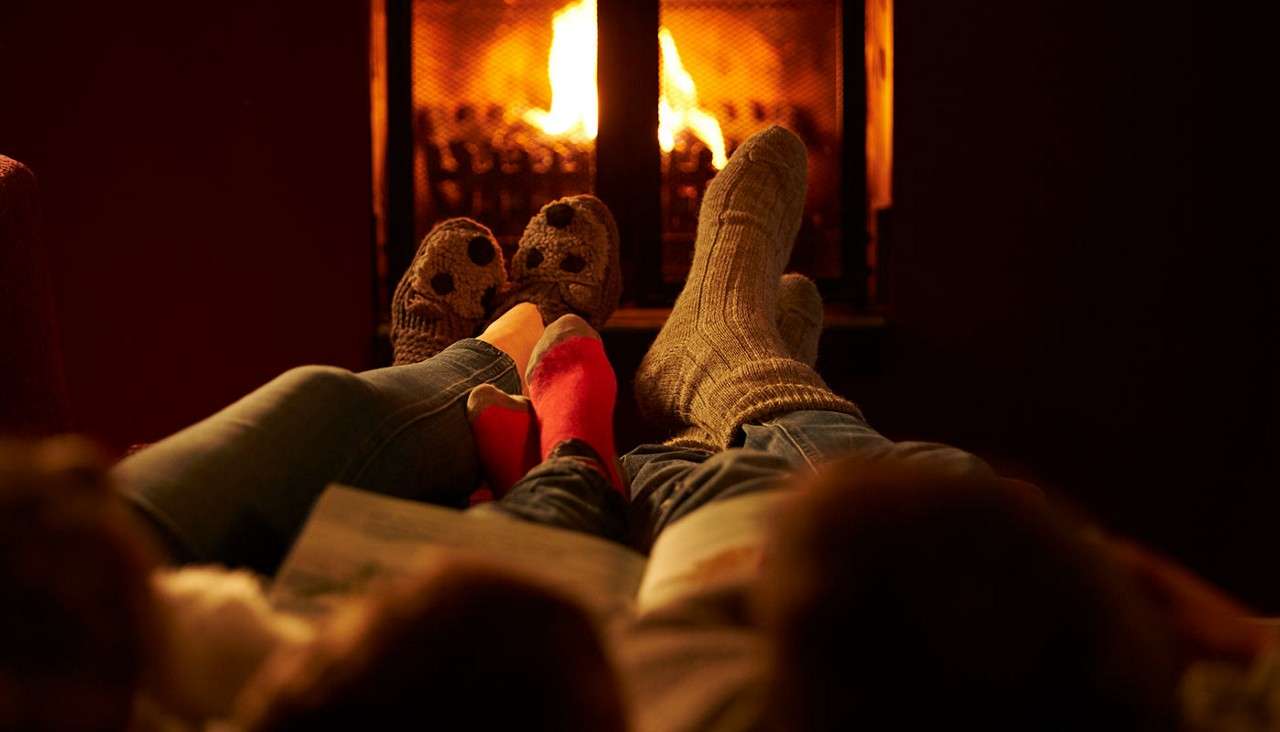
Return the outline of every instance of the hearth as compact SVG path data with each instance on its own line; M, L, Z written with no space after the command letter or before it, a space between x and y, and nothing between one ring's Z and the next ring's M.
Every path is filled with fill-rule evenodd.
M510 254L529 218L547 201L565 195L592 191L614 210L623 237L624 305L646 307L670 304L688 268L699 202L709 180L746 136L771 123L783 124L800 135L809 150L809 196L791 267L817 279L828 302L861 309L875 304L875 212L887 208L891 98L891 0L867 0L866 6L831 0L374 0L371 43L374 210L377 227L379 292L383 302L409 262L418 241L435 222L451 216L471 216L490 226Z

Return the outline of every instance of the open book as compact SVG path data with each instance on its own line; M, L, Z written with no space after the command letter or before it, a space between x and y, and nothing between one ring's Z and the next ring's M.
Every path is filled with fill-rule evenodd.
M582 601L602 621L622 613L644 613L697 590L708 578L758 570L767 523L784 495L775 490L712 503L665 529L648 557L612 542L575 532L538 525L491 512L454 510L331 484L322 495L271 586L270 601L280 611L316 618L325 615L341 601L361 593L373 582L411 572L430 553L456 548L493 559L538 577Z

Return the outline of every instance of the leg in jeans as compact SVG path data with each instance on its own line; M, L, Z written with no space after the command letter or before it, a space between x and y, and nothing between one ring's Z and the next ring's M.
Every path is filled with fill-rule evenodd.
M568 314L548 325L532 352L528 372L529 400L522 402L481 386L469 401L473 431L491 486L500 499L484 508L522 519L591 534L611 541L627 541L628 528L625 489L617 464L613 433L613 415L616 398L616 378L598 333L580 316ZM521 476L508 487L505 476Z
M565 454L545 461L531 470L499 500L474 510L498 512L514 518L593 535L603 539L623 543L630 540L627 503L589 458Z
M488 382L513 393L520 390L520 370L543 327L535 307L517 308L489 324L477 339L468 338L482 323L486 312L485 287L498 288L506 281L501 251L490 231L472 220L455 219L436 225L423 241L393 296L391 335L396 367L357 374L331 367L310 366L291 370L226 409L122 461L114 473L118 485L179 561L216 562L272 574L304 521L314 501L331 481L390 495L461 506L478 481L478 467L465 412L465 398L471 387Z
M217 562L270 574L275 570L317 497L331 481L395 496L463 507L479 476L465 410L466 393L480 383L493 383L505 391L520 391L516 364L505 352L481 340L465 339L422 363L355 374L338 368L311 366L293 369L224 410L122 461L114 470L116 480L133 504L161 531L180 561Z
M637 402L642 412L679 430L683 444L702 442L707 450L672 445L641 447L624 458L623 465L632 478L633 517L650 540L671 523L710 502L783 485L795 472L812 472L824 461L849 452L937 452L935 448L894 445L869 427L855 404L833 393L813 368L823 316L820 294L812 284L783 274L802 220L807 160L805 144L783 128L773 127L751 137L736 149L727 166L712 180L703 198L690 273L671 313L640 365L635 381Z
M781 487L798 477L815 473L824 462L855 453L868 457L890 457L939 463L956 472L988 470L983 462L969 453L937 443L911 442L894 443L873 430L859 414L804 409L742 426L742 445L718 452L644 444L622 458L622 464L631 481L633 520L641 528L640 543L652 542L668 525L712 502Z

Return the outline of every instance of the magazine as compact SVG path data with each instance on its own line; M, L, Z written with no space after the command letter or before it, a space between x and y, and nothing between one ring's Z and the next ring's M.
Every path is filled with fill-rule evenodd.
M366 591L373 584L411 573L434 552L459 550L494 560L540 579L580 600L596 616L604 621L623 613L641 614L697 591L708 579L732 573L752 574L759 569L766 530L786 492L771 491L715 502L672 524L661 534L647 557L622 545L581 533L530 523L490 511L460 511L331 484L321 496L272 584L270 599L276 610L315 619L323 617L339 604Z

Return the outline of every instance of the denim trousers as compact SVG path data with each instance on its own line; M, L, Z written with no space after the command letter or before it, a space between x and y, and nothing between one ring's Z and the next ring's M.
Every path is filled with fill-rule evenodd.
M467 394L476 385L489 382L509 393L519 393L520 384L514 361L500 350L479 340L465 338L425 362L358 373L332 367L306 366L292 369L223 410L120 461L112 475L127 500L160 535L177 562L217 563L273 575L305 521L311 507L329 483L338 483L393 496L464 509L482 477L465 409ZM552 458L535 467L501 499L480 509L628 543L642 550L667 526L710 502L785 485L798 474L812 473L825 461L854 452L887 453L950 463L960 470L982 469L981 461L960 450L930 443L893 443L872 430L859 415L801 410L742 427L740 446L717 452L644 444L620 459L632 496L628 505L589 461L571 456Z

